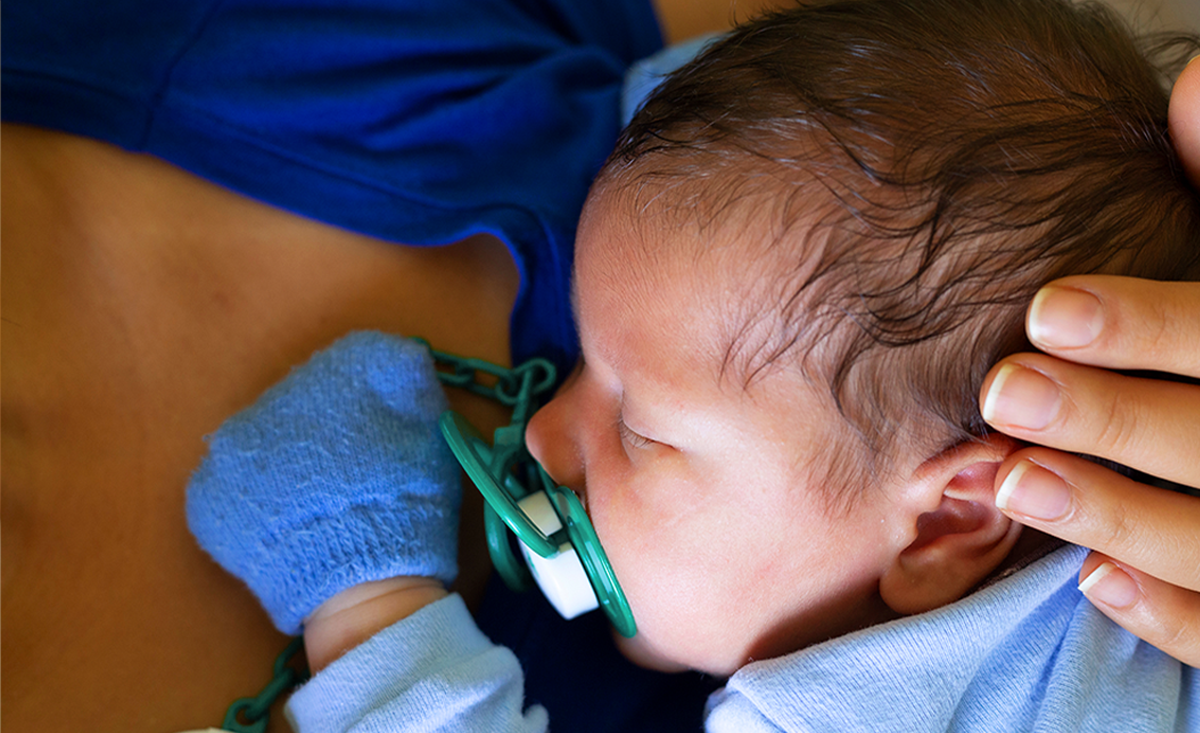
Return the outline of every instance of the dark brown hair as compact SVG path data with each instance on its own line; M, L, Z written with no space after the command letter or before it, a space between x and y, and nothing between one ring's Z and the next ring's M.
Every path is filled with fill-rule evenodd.
M1136 40L1118 17L1101 5L1049 0L845 0L807 4L745 24L664 82L628 127L597 182L598 191L627 197L637 212L691 222L700 235L727 220L767 222L774 231L763 271L770 274L756 299L773 317L768 338L750 327L731 333L725 368L748 385L771 369L799 366L809 378L828 385L836 405L863 443L869 471L878 473L898 446L931 452L987 433L976 404L984 375L1000 357L1028 347L1023 330L1024 309L1040 285L1067 274L1108 273L1159 279L1200 279L1200 204L1185 179L1167 134L1167 79L1198 46L1194 37ZM829 456L843 486L862 485L871 475L850 475L863 460Z

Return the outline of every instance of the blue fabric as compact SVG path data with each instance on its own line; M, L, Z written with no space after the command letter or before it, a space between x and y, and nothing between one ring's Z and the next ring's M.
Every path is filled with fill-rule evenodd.
M959 602L929 613L870 628L787 656L747 665L710 699L706 728L713 733L767 731L926 731L1155 732L1197 733L1200 674L1125 632L1096 611L1074 587L1085 549L1070 546ZM288 713L298 731L544 730L546 724L540 707L523 708L520 667L507 651L485 642L456 597L449 597L390 627L314 677L288 704ZM555 729L573 730L552 720Z
M1032 731L1197 732L1200 674L1125 631L1098 612L1076 589L1077 572L1087 551L1071 545L959 602L934 611L861 631L784 657L748 665L730 679L725 689L711 699L708 728L713 731L850 731Z
M430 605L390 627L328 666L290 698L285 712L296 733L414 731L546 731L547 712L536 705L523 710L521 667L511 652L490 642L474 625L461 597L452 595Z
M163 2L156 0L13 0L5 3L0 46L4 119L63 130L153 154L234 190L315 219L392 241L418 245L444 244L484 231L501 237L515 256L522 282L512 319L512 349L516 362L537 355L552 359L565 375L578 356L568 297L574 230L588 186L616 139L622 77L629 64L660 49L661 39L649 0L331 0Z
M493 643L477 629L460 597L453 595L429 605L363 643L326 668L291 697L284 710L297 733L351 731L539 731L547 729L547 711L527 683L523 692L522 663L508 648ZM689 675L669 675L630 668L631 681L644 686L645 695L611 695L616 679L596 683L578 670L606 664L603 656L583 659L571 654L579 649L570 642L558 646L558 633L539 634L542 639L554 639L564 675L563 685L576 685L573 704L550 709L550 729L574 733L603 730L626 732L700 731L703 697L681 698L677 693L680 685L688 685ZM585 616L605 626L602 613Z
M725 37L728 33L709 33L671 46L635 63L626 71L621 100L621 126L626 127L656 89L660 86L667 76L692 60L711 45Z
M495 643L513 650L525 675L525 705L542 705L549 713L552 730L574 733L667 733L671 731L694 733L702 729L705 699L722 684L720 679L698 673L667 674L636 667L623 657L612 642L613 629L602 612L596 611L569 621L563 619L539 592L515 593L494 575L476 619L480 629Z
M187 524L199 542L224 568L248 584L281 632L297 634L305 617L326 600L355 584L401 576L435 577L449 584L456 575L457 534L461 489L459 466L439 432L436 419L448 407L427 349L410 340L374 332L358 332L345 337L298 368L249 407L230 418L209 439L209 452L192 477L187 490Z

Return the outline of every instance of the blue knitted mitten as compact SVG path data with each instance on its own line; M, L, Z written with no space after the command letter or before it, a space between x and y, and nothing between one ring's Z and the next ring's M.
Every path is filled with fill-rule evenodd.
M187 492L187 521L199 544L227 570L247 583L283 633L297 634L304 619L324 601L356 584L399 576L433 577L450 584L456 574L456 542L461 491L459 466L440 434L436 421L447 405L426 348L406 339L374 332L353 333L314 357L260 397L255 404L230 418L208 439L209 453L192 477Z

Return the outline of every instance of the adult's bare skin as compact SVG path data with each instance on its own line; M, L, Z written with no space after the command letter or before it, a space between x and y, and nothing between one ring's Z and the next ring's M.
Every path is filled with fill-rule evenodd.
M999 363L982 389L985 418L1012 436L1060 449L1099 455L1187 486L1200 487L1200 386L1122 376L1098 368L1155 370L1200 379L1200 283L1156 283L1125 278L1082 277L1059 280L1033 302L1028 323L1031 340L1047 353L1015 355ZM1081 569L1081 586L1097 608L1127 629L1194 667L1200 663L1200 499L1142 485L1081 459L1046 448L1032 448L1011 456L997 477L997 491L1010 516L1030 526L1096 550ZM1200 192L1200 62L1193 62L1177 80L1171 99L1169 128L1195 189Z
M6 126L3 131L3 533L3 704L5 723L13 730L180 730L216 724L232 699L256 693L269 677L271 661L285 644L248 592L204 555L185 528L182 491L204 448L201 438L313 352L349 330L366 327L424 336L442 348L505 362L508 354L508 318L518 282L515 269L499 241L482 238L432 250L394 246L311 222L244 199L146 156L132 155L99 143L45 131ZM471 398L452 394L451 401L480 425L497 425L504 415ZM481 590L482 554L468 547L462 560L468 593ZM467 514L463 541L479 540L479 522Z

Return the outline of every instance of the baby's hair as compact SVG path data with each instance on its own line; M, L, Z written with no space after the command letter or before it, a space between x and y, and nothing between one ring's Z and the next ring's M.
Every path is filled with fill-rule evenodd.
M760 258L743 257L764 276L729 340L724 373L748 386L774 369L798 367L808 379L825 386L865 451L827 457L842 499L887 470L899 449L933 452L988 433L978 410L978 393L989 367L1006 354L1030 348L1024 336L1023 311L1040 285L1068 274L1109 273L1163 280L1200 280L1200 207L1167 136L1168 80L1200 46L1188 35L1136 40L1120 18L1102 5L1043 0L842 0L807 4L745 24L666 80L631 122L597 181L597 190L628 202L639 219L695 232L702 248L706 233L751 221L769 232Z

